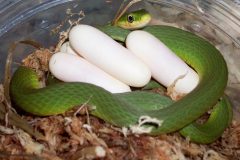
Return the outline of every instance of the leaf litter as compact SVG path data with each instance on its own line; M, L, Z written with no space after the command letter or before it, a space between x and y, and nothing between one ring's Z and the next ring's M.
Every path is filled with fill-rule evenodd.
M240 159L240 123L234 120L221 137L213 143L208 145L204 145L192 143L187 139L183 138L179 133L166 134L152 137L147 135L134 135L132 134L125 136L121 129L114 127L95 117L88 114L88 109L87 102L83 105L75 108L62 115L57 115L45 117L39 117L26 114L19 115L10 109L6 109L6 105L11 108L11 103L6 103L6 96L4 93L5 86L0 84L0 117L2 121L0 121L0 159L19 160L39 159L60 160L66 159L70 160L93 159L120 160L137 160L141 159L146 160L223 160L234 160ZM57 51L64 41L69 30L65 32L61 32L59 44L55 47L47 48L43 48L33 41L27 41L37 49L22 61L22 65L32 68L38 73L40 80L44 82L49 75L48 66L48 62L52 54ZM70 27L81 20L80 18L76 23L71 22ZM54 32L58 32L59 28L58 26ZM8 70L8 77L10 72ZM81 11L80 14L84 15Z

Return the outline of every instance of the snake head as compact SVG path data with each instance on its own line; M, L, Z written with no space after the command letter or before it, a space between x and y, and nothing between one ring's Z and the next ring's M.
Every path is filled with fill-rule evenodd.
M146 10L142 9L140 10L139 10L129 13L124 14L122 17L120 17L116 24L118 26L125 29L137 29L142 28L147 25L150 21L151 20L151 16Z

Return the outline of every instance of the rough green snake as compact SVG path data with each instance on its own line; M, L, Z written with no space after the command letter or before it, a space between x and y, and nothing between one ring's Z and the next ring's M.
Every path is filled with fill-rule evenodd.
M112 94L101 88L91 84L77 82L73 83L59 83L50 85L44 88L40 88L40 84L37 76L33 70L25 67L19 67L12 77L10 88L11 97L13 102L18 106L27 112L37 115L43 116L54 115L63 113L72 108L87 102L91 106L90 113L113 125L120 127L125 127L133 131L134 128L143 133L154 135L179 131L183 135L190 138L190 140L200 143L209 143L219 138L232 119L232 112L230 103L224 94L224 90L226 86L228 74L226 63L218 50L207 41L191 33L173 27L165 26L148 26L143 29L154 35L164 43L175 53L187 63L196 70L200 77L200 81L198 85L193 91L177 102L173 102L168 98L151 92L141 91L119 94ZM108 25L100 27L100 29L117 40L123 42L130 31L117 27ZM195 121L206 112L213 107L214 106L210 117L206 123L198 125ZM132 17L136 20L138 17ZM138 14L134 16L142 16Z

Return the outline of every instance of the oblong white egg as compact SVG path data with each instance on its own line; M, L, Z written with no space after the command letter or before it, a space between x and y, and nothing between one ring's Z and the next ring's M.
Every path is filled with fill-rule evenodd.
M127 49L114 40L104 33L97 29L91 26L87 25L77 25L70 30L69 36L69 40L72 47L83 56L86 60L100 68L117 79L131 86L137 87L141 87L147 84L151 77L151 73L149 68L139 59L135 56Z
M75 55L79 55L70 45L69 41L65 42L62 44L60 48L60 52L67 53Z
M194 89L198 85L199 77L197 73L175 54L165 45L161 41L151 34L145 31L134 31L129 34L126 40L126 45L128 49L143 61L150 67L152 74L153 78L157 80L160 83L167 87L171 85L176 81L174 89L180 93L188 93Z
M114 78L100 69L79 56L73 55L68 53L64 53L58 52L53 55L50 59L49 66L49 68L52 74L57 78L63 81L68 82L81 82L90 83L101 87L113 93L118 93L127 92L131 91L129 86L118 80Z

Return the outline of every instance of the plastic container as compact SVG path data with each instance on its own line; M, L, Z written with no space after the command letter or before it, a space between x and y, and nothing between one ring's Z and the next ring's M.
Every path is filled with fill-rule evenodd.
M130 9L144 8L148 10L153 16L152 24L159 24L175 26L187 30L191 31L207 39L217 47L220 49L228 64L229 70L229 84L226 91L231 98L236 109L240 104L239 100L240 86L240 32L240 0L234 0L214 1L208 0L204 1L188 0L147 0L136 4ZM57 42L59 34L53 34L52 30L61 24L65 25L60 29L63 30L69 25L65 21L69 19L74 21L80 17L77 13L70 17L69 12L76 13L83 11L86 16L81 22L93 25L98 25L105 24L112 20L120 5L121 1L90 0L44 0L40 1L22 0L9 0L7 1L1 0L0 11L0 81L3 81L3 75L6 58L9 45L15 41L27 39L33 39L40 42L46 47L54 46ZM16 64L25 56L30 53L31 49L21 46L17 48L17 52L14 56L14 61L13 68L17 66Z
M72 13L78 13L82 10L86 16L81 22L93 25L98 25L105 24L113 18L121 2L121 1L90 0L86 1L82 0L50 0L36 1L11 0L7 1L1 1L0 10L0 40L1 44L0 53L0 81L2 81L5 62L9 45L15 41L27 39L33 39L40 42L46 47L55 45L58 39L58 34L52 34L52 29L66 21L67 17L73 20L79 18L77 14L70 17L67 11L70 9ZM239 6L240 0L231 1L227 0L223 1L206 1L170 0L148 0L135 5L133 8L145 8L152 14L153 18L152 24L160 24L176 26L193 32L209 40L221 50L228 63L230 73L229 78L229 88L234 88L234 92L240 93L239 81L240 83L240 53L238 48L240 47L240 17ZM31 51L25 47L18 47L18 53L16 53L14 62L18 62ZM66 29L67 25L67 21L65 24L66 27L62 27L62 30ZM235 96L231 90L229 95Z
M231 97L238 97L233 99L235 106L239 106L240 102L237 101L240 90L240 50L238 49L240 46L240 16L239 5L240 1L236 0L231 1L227 0L223 1L214 1L208 0L204 1L174 0L147 0L135 5L130 9L145 8L152 14L153 18L152 24L157 24L170 25L191 31L207 39L219 48L222 52L227 61L229 69L229 85L227 92ZM104 24L112 20L117 10L120 5L121 1L89 0L45 0L41 1L21 0L11 0L7 1L1 1L0 10L0 40L1 44L0 51L0 81L3 81L3 72L8 49L10 44L15 41L27 39L33 39L40 42L46 47L54 46L57 42L58 38L58 34L53 34L52 30L61 24L66 25L60 29L64 30L68 25L66 19L76 20L80 16L77 14L71 16L67 13L71 10L72 13L78 13L82 10L86 16L81 22L93 25L99 25ZM14 56L14 62L18 63L23 57L30 53L29 48L23 47L18 47L18 51Z
M143 8L148 10L153 16L152 24L169 25L178 27L195 33L207 39L217 47L223 54L228 64L229 70L229 84L226 91L231 98L236 110L240 103L238 100L240 94L240 46L240 13L239 9L240 1L236 0L213 1L209 0L204 1L188 0L146 0L135 5L130 9ZM121 1L89 0L44 0L40 1L22 0L10 0L6 1L2 0L0 4L0 40L1 44L0 51L0 81L3 81L3 75L6 58L9 45L15 41L27 39L33 39L40 42L46 47L54 46L57 42L59 34L53 34L52 30L61 24L64 24L61 30L65 30L68 26L67 19L75 20L79 18L78 14L71 16L67 13L79 13L82 10L86 16L81 22L86 24L97 25L105 24L112 20L117 10L120 5ZM17 66L16 64L25 56L30 53L29 48L21 46L16 50L18 51L14 56L14 61L13 68Z
M135 5L131 9L145 8L150 12L153 17L151 24L168 25L175 26L190 31L207 39L221 51L227 62L229 70L229 80L226 92L229 96L234 106L235 119L240 122L240 63L240 0L200 0L145 0ZM0 82L3 82L4 72L4 68L8 50L10 44L16 41L27 39L32 39L41 43L47 48L57 44L59 35L54 33L51 31L61 24L64 24L60 31L64 30L69 26L67 20L70 19L74 21L79 18L78 13L70 17L69 12L76 13L83 11L86 15L81 22L86 24L97 25L105 24L112 20L116 12L122 1L116 0L30 0L0 0ZM20 45L15 52L14 57L13 70L17 67L19 62L27 55L31 52L31 48L21 45Z

